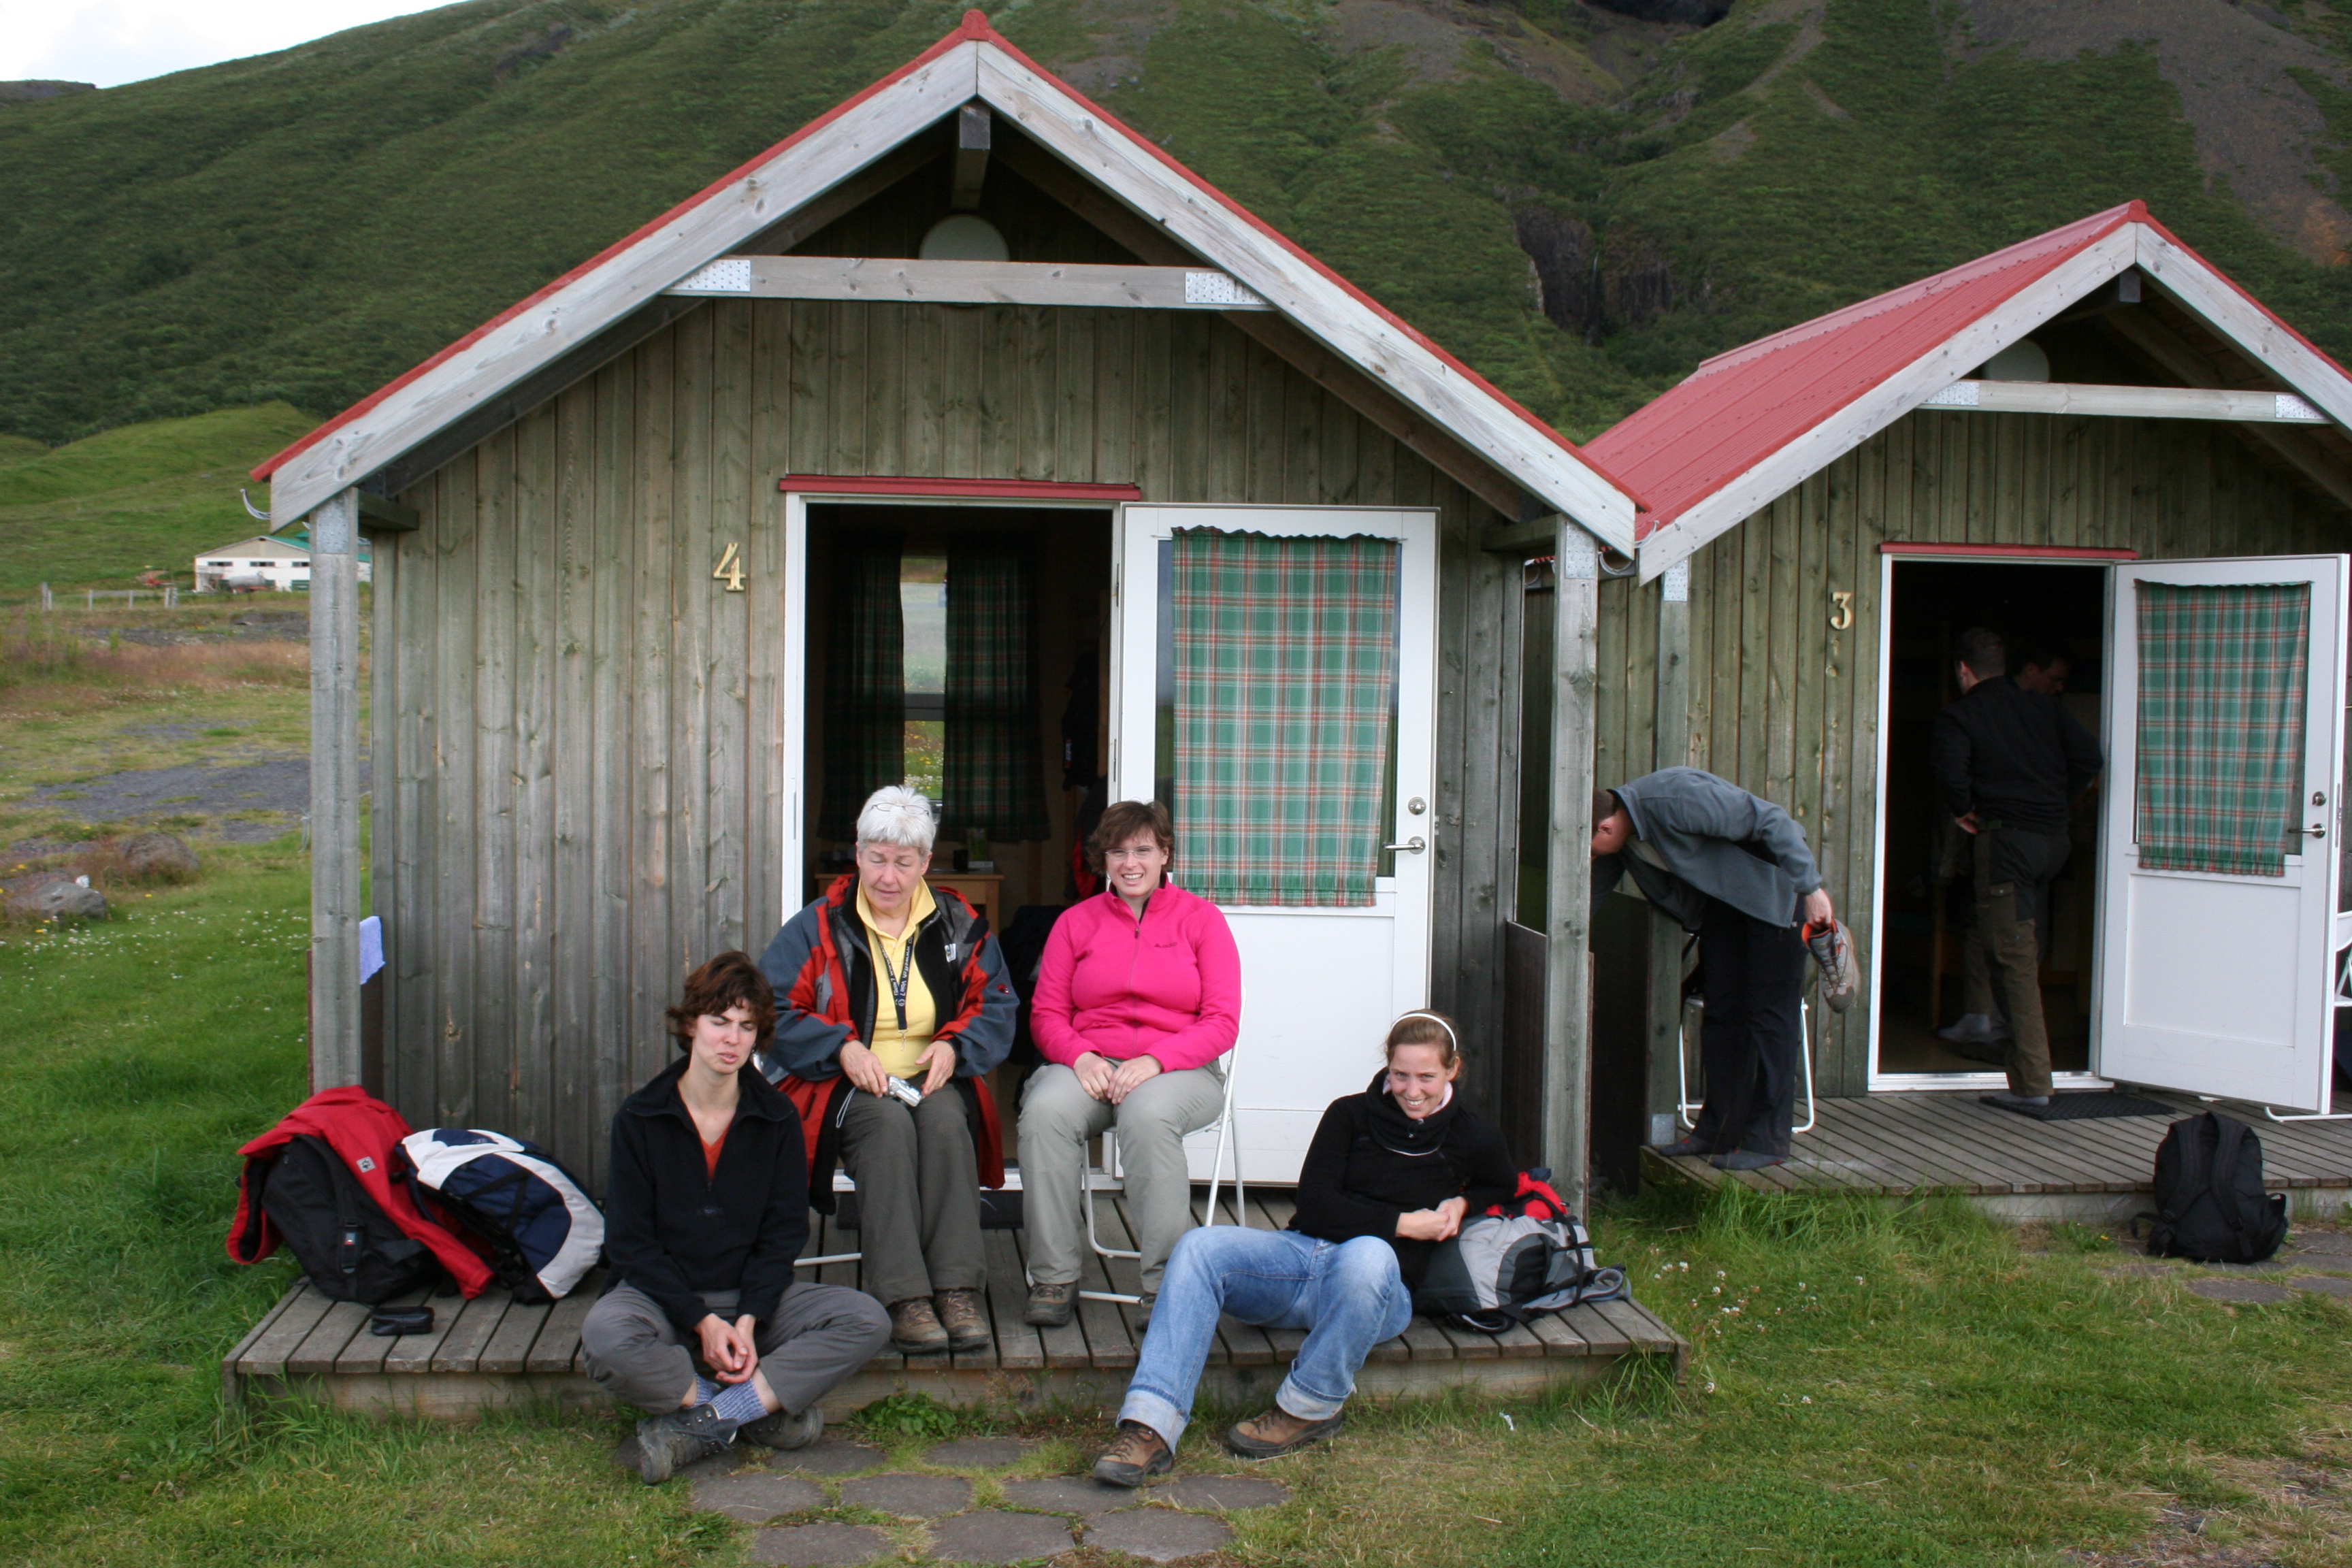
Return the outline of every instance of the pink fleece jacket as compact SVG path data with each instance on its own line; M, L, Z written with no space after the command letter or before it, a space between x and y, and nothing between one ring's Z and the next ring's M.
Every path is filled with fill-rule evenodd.
M1213 904L1170 883L1151 894L1139 924L1117 892L1108 889L1064 911L1051 932L1043 954L1032 1010L1032 1037L1045 1059L1068 1066L1087 1050L1115 1060L1150 1053L1167 1072L1204 1067L1231 1047L1236 1037L1242 993L1238 952L1225 919Z

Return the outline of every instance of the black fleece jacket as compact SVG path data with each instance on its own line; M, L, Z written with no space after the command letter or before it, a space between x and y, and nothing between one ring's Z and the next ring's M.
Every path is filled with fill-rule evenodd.
M689 1334L708 1311L701 1291L739 1290L737 1314L767 1321L793 1279L793 1262L807 1239L807 1163L799 1115L749 1062L738 1073L740 1100L713 1176L708 1174L701 1139L677 1088L689 1058L683 1056L625 1102L614 1119L605 1249L615 1283L627 1282L654 1299L681 1332Z
M1983 679L1937 714L1930 734L1930 767L1947 810L1956 818L1975 810L1983 819L2013 828L2057 836L2067 832L2070 802L2101 772L2100 745L2055 697L2018 688L2007 676Z
M1518 1175L1500 1132L1471 1110L1457 1094L1444 1108L1418 1122L1408 1117L1384 1089L1384 1070L1365 1092L1337 1100L1325 1111L1300 1170L1291 1230L1334 1243L1370 1235L1391 1242L1406 1286L1418 1285L1436 1243L1397 1237L1396 1222L1403 1213L1432 1208L1456 1195L1465 1198L1471 1216L1512 1196Z

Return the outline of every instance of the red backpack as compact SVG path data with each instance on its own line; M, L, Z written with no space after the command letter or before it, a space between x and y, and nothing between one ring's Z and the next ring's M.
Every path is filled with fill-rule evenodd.
M244 1146L239 1205L226 1243L232 1259L248 1265L268 1257L283 1242L292 1251L314 1286L331 1298L374 1303L428 1282L445 1268L469 1299L479 1294L496 1278L487 1264L455 1234L421 1211L405 1183L394 1183L395 1163L406 1160L399 1145L411 1130L396 1110L355 1086L324 1089L305 1101L271 1130Z

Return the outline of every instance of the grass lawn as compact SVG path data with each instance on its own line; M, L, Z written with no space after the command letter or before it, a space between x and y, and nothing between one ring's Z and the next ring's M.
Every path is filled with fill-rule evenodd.
M2281 1305L2233 1307L2189 1296L2177 1275L2144 1278L2098 1236L2020 1236L1932 1202L1898 1213L1834 1202L1658 1195L1600 1215L1603 1249L1697 1345L1685 1387L1638 1384L1558 1401L1458 1402L1360 1411L1342 1442L1270 1468L1296 1494L1285 1508L1237 1516L1230 1563L1793 1564L2175 1563L2300 1568L2352 1561L2344 1485L2352 1470L2352 1307L2304 1293ZM224 1410L216 1360L291 1278L283 1259L239 1269L223 1254L239 1145L301 1097L305 867L294 841L206 847L204 879L185 888L116 889L117 921L75 932L0 927L0 1563L742 1563L751 1531L688 1508L683 1487L646 1489L609 1465L619 1417L513 1415L474 1429L369 1426L304 1406ZM1050 1441L1034 1463L1068 1466L1090 1455L1100 1417L1076 1412L1001 1422ZM210 696L150 692L148 721L209 713ZM1207 1451L1220 1413L1205 1412L1184 1466L1230 1468ZM0 759L15 748L23 718L0 720ZM130 722L138 703L119 693L107 721Z

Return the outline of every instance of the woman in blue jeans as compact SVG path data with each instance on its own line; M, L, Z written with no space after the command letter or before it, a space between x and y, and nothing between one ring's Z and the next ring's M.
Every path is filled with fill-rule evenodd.
M1295 1216L1286 1231L1215 1226L1189 1231L1175 1245L1111 1446L1093 1469L1097 1479L1129 1487L1171 1469L1221 1312L1255 1325L1309 1330L1269 1410L1228 1430L1223 1442L1236 1457L1264 1459L1292 1452L1336 1434L1358 1370L1372 1346L1402 1331L1412 1314L1411 1296L1437 1245L1455 1235L1466 1215L1508 1198L1517 1175L1500 1134L1454 1096L1462 1060L1452 1024L1437 1013L1415 1012L1400 1018L1388 1033L1385 1068L1365 1092L1339 1099L1327 1109L1300 1171Z

